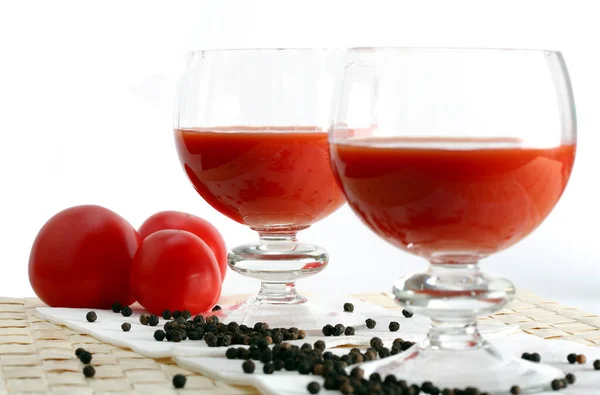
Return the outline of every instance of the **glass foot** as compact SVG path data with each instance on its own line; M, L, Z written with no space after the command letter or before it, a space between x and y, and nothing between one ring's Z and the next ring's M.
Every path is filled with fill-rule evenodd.
M460 352L437 350L430 346L416 346L399 355L363 364L366 377L375 371L383 377L389 374L393 374L399 379L404 379L410 384L421 384L427 380L440 389L464 389L468 387L473 387L493 395L501 395L510 394L511 387L519 385L522 394L527 394L550 390L552 380L564 378L566 374L559 369L545 364L535 363L512 357L505 357L494 347L485 341L478 349Z

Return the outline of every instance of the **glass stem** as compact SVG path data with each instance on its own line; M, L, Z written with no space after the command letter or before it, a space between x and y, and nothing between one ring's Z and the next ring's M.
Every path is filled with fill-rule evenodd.
M292 278L279 282L261 282L260 290L256 297L256 301L261 304L295 304L305 302L305 298L299 295L296 290L295 282ZM277 252L287 252L292 251L297 243L296 231L259 232L260 241L267 251L274 254L277 258Z
M483 343L483 339L479 331L475 318L467 320L447 321L441 321L433 319L430 328L427 339L430 346L437 350L472 350L479 349Z

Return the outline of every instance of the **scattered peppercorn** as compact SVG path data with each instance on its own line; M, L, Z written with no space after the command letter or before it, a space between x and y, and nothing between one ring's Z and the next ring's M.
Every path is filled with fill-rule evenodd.
M159 329L154 332L154 339L158 341L163 341L165 338L165 331Z
M343 308L344 312L354 312L354 305L351 303L344 303Z
M187 380L185 376L180 374L178 374L173 377L172 382L174 387L180 389L180 388L184 388L185 385Z
M182 317L187 320L191 318L191 312L188 310L183 310L181 313L181 317Z
M340 324L336 324L333 329L333 336L340 336L344 334L345 330L345 329L344 325Z
M355 334L355 328L351 326L347 326L349 327L346 327L344 334L348 336L356 335Z
M251 360L247 360L242 364L242 368L244 372L245 373L250 374L254 372L255 368L255 364Z
M86 378L89 378L94 377L94 376L96 372L94 367L90 365L86 365L83 369L83 373Z
M121 313L123 316L128 317L132 315L132 309L128 306L126 306L122 308Z
M365 321L365 322L368 329L372 329L375 328L376 324L376 321L370 318Z
M213 312L217 311L222 310L222 307L218 305L215 305L212 309Z
M85 364L89 364L90 363L92 359L92 355L91 353L87 351L82 351L78 357L81 362Z
M267 362L269 363L265 363L263 367L263 373L266 374L273 374L275 370L273 363Z
M580 354L576 356L576 362L579 364L585 364L587 361L586 355Z
M405 318L409 318L413 317L414 314L411 312L407 310L404 309L403 308L402 313Z
M593 362L593 366L595 370L600 370L600 359L599 361L598 359Z
M567 356L568 363L569 362L571 364L575 364L577 360L577 354L572 353Z
M574 374L570 373L568 374L567 374L565 378L568 384L574 384L576 380L576 378Z
M324 336L331 336L333 333L333 329L334 329L332 325L328 324L322 328L322 332Z
M95 322L97 319L97 314L93 311L91 311L86 314L86 320L91 323L91 322Z
M314 382L310 382L307 386L307 389L310 394L316 394L320 392L321 387L319 383L312 381Z
M127 322L126 322L121 325L121 329L126 332L130 331L131 328L131 324Z
M151 326L157 326L159 322L159 319L157 315L151 314L148 319L148 324Z
M537 363L541 362L541 357L539 353L532 353L531 356L530 361Z
M85 349L80 347L75 350L75 354L78 358L80 354L86 351Z
M531 354L527 352L524 352L521 357L522 359L526 360L530 360L531 358Z
M398 331L400 327L399 323L395 321L391 321L389 325L389 330L393 332Z
M551 385L552 390L557 391L561 389L561 387L560 383L558 379L554 379L556 380L552 380Z
M521 392L521 390L519 386L512 386L510 390L510 393L513 395L519 395Z
M162 314L163 319L168 320L172 317L171 311L167 309L165 310L163 310L161 316Z
M147 314L142 314L139 318L140 323L143 325L148 325L149 317L149 315Z
M117 302L114 302L111 307L112 311L116 313L120 313L122 309L122 307L121 303Z

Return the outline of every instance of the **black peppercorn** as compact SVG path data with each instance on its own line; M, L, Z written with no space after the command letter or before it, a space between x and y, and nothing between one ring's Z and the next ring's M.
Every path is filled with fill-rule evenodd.
M174 310L172 313L172 317L175 319L179 317L181 317L181 311L179 310Z
M275 369L273 364L269 362L269 363L264 364L263 369L263 373L266 374L273 374L275 370Z
M217 325L219 322L219 318L213 315L208 317L205 320L206 324L211 325Z
M83 369L83 373L85 377L89 378L94 377L94 376L96 372L94 367L90 365L86 365Z
M355 328L351 326L347 326L349 327L346 327L344 334L348 336L356 335L355 334Z
M353 377L358 378L356 379L362 380L364 376L364 370L359 367L354 367L350 373L350 376Z
M326 345L324 341L320 340L317 340L314 344L313 346L315 350L319 350L323 351L326 349Z
M172 382L174 387L180 389L180 388L184 388L185 385L187 380L185 376L180 374L178 374L173 377Z
M128 306L126 306L122 308L121 313L124 317L128 317L132 315L132 309Z
M320 392L321 387L319 383L312 381L314 382L310 382L307 386L307 389L310 394L316 394Z
M561 389L561 387L560 383L558 379L554 379L556 380L552 380L551 384L551 388L555 391L557 391Z
M127 322L126 322L121 325L121 329L126 332L130 331L131 328L131 324Z
M229 359L237 359L238 357L238 351L237 349L232 347L233 348L228 348L226 352L226 358Z
M343 308L344 312L353 312L354 310L354 305L351 303L344 303Z
M207 333L204 337L204 339L206 343L209 347L217 347L217 336L212 333Z
M593 366L594 370L600 370L600 359L599 361L598 359L593 362Z
M568 374L567 374L565 378L568 384L574 384L576 380L576 378L574 374L570 373Z
M296 365L297 367L296 360L291 358L290 359L286 359L284 362L284 369L288 371L292 371L296 370Z
M524 352L521 356L522 359L527 360L531 360L531 354L527 352Z
M97 319L97 314L93 311L91 311L86 314L86 320L91 323L91 322L95 322Z
M312 370L312 367L309 361L307 360L302 360L297 364L296 369L298 372L299 373L305 375L310 374Z
M148 320L148 324L151 326L157 326L159 322L159 317L153 314L149 316Z
M122 309L122 307L121 303L117 302L113 303L111 308L113 312L118 313L120 313Z
M455 395L455 391L452 389L447 388L442 390L442 395Z
M159 329L154 332L154 339L158 341L162 341L165 339L165 335L166 335L164 331Z
M344 325L340 324L336 324L333 329L333 336L340 336L344 334L345 330L345 329Z
M521 392L521 390L519 386L512 386L510 390L510 393L513 395L519 395Z
M191 318L191 312L188 310L183 310L181 313L181 317L182 317L187 320Z
M405 318L409 318L413 317L413 313L404 309L403 308L402 313Z
M569 362L571 364L575 364L577 361L577 354L573 353L572 353L567 356L568 363Z
M469 387L465 389L465 395L480 395L480 390L474 387ZM520 388L516 386L512 388L516 388L520 394Z
M375 328L376 324L376 321L370 318L365 321L367 328L371 329Z
M537 363L539 363L541 361L541 357L539 353L532 353L530 359L530 361Z
M78 358L80 354L86 351L85 349L80 347L75 350L75 354Z
M383 344L382 340L378 337L373 337L370 341L370 345L374 350L379 351L382 347L383 349Z
M278 371L282 370L284 367L284 361L280 359L277 359L273 362L274 368L277 372Z
M143 325L148 325L149 317L150 316L146 314L142 314L139 318L140 323Z
M85 364L89 364L91 362L92 358L92 354L86 351L82 351L78 357L81 362Z
M331 336L333 333L333 329L334 329L332 325L328 324L322 328L322 332L324 336Z
M354 388L348 383L344 383L340 388L340 392L345 395L354 393Z
M400 327L399 323L395 321L391 321L389 325L389 330L393 332L398 331Z
M172 316L172 314L170 310L166 309L162 311L161 316L164 318L162 319L169 320Z
M212 309L213 312L217 311L222 310L222 307L218 305L215 305Z
M245 373L250 374L254 372L255 368L255 364L251 360L247 360L242 364L242 368L244 372Z

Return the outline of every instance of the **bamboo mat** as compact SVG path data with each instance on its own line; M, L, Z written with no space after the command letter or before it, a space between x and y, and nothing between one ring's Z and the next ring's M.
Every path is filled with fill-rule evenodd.
M246 387L237 387L218 382L177 366L168 359L153 359L144 357L134 352L103 343L90 336L79 334L65 327L47 322L36 316L34 307L43 306L40 301L32 298L22 299L0 298L0 394L106 394L164 394L193 393L202 395L219 394L225 395L256 394L254 389ZM530 293L519 293L517 299L505 309L481 320L495 320L509 324L519 324L524 332L546 339L565 339L588 345L600 345L600 316L547 300ZM77 347L83 347L94 354L95 377L87 380L82 373L82 365L73 354ZM399 309L385 292L354 295L360 299L392 309ZM171 379L176 373L188 376L185 390L174 390ZM229 304L241 297L226 297L219 303Z

